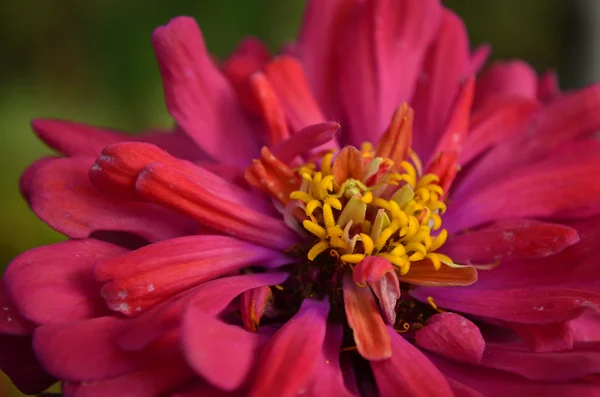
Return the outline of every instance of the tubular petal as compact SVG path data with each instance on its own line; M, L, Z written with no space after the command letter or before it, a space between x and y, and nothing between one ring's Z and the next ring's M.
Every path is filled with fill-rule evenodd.
M297 395L301 388L305 386L317 361L325 339L327 315L329 311L329 306L327 302L305 299L298 313L278 330L269 341L260 358L254 382L248 395L250 397L257 397L275 395L282 397L292 397Z
M445 378L430 360L414 346L400 335L392 328L388 326L387 331L392 343L392 353L389 359L378 361L374 361L370 363L381 397L397 397L399 390L404 396L419 397L449 397L454 396Z
M245 165L258 151L258 145L250 126L236 100L235 93L229 83L214 64L206 49L201 32L193 18L185 17L178 17L171 20L168 25L156 28L152 35L152 42L157 58L164 85L165 98L169 112L192 139L212 157L226 163ZM223 140L229 144L223 145Z
M284 222L247 208L240 207L219 197L209 191L205 185L199 183L187 175L164 164L154 163L141 172L136 183L136 189L142 196L161 205L184 214L211 228L266 247L285 250L295 242L296 237Z
M476 363L480 363L486 345L478 326L462 316L458 314L445 312L432 316L427 322L425 326L417 331L415 335L415 340L417 345L440 356L462 362Z
M376 302L370 289L366 287L359 288L348 274L343 280L344 303L348 324L353 331L354 340L358 351L363 358L372 361L383 360L389 358L392 353L392 349L387 329L378 309Z
M269 286L263 286L243 292L241 296L240 307L240 313L245 329L249 331L256 332L267 305L271 302L273 298L271 290Z

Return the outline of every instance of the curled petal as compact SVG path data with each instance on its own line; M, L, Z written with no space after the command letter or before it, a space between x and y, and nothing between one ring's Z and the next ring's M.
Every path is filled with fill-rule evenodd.
M401 295L398 278L394 266L387 260L383 258L374 256L368 256L356 265L353 275L353 281L358 284L363 284L368 283L374 293L377 297L379 301L385 321L391 325L395 324L396 316L395 306Z
M252 164L246 169L245 176L248 183L254 186L259 187L281 203L286 204L290 201L290 194L300 186L300 181L296 172L285 163L271 153L272 152L266 147L261 148L261 155L259 159L254 160Z
M364 160L360 151L352 146L345 146L337 155L333 163L332 170L337 186L341 186L345 181L349 179L362 180L364 176Z
M417 331L415 335L415 339L418 346L442 356L448 358L458 361L473 363L480 363L485 347L485 342L478 327L469 320L458 314L445 312L432 316L427 322L425 326Z
M255 101L258 105L258 111L265 125L267 134L266 141L270 147L286 139L290 136L285 113L280 101L274 91L272 86L264 74L260 72L256 72L250 78L250 88Z
M340 128L340 124L333 122L324 122L318 124L310 125L297 132L288 139L281 142L272 148L273 154L283 162L289 164L295 157L322 146L333 140Z
M264 313L266 307L272 299L272 293L271 288L267 286L263 286L246 291L241 296L240 308L243 325L249 331L256 332L260 321Z
M379 311L371 290L365 287L361 288L352 280L351 276L347 275L343 281L344 303L348 324L353 331L354 339L358 352L366 359L372 361L385 359L390 357L392 350L389 336L387 329Z
M376 156L391 159L397 167L402 161L406 160L411 146L413 132L412 128L414 116L414 112L405 101L394 113L391 123L377 144Z

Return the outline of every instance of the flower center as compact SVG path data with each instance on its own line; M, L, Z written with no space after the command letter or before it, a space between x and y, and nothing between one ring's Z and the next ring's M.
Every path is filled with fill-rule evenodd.
M297 171L302 180L300 188L290 194L290 198L301 202L304 213L308 219L303 220L302 225L316 240L307 253L307 260L314 261L326 251L339 262L339 266L351 268L368 256L377 256L385 258L395 266L401 276L409 273L412 263L425 260L431 261L437 271L443 263L453 264L449 257L435 251L446 242L447 232L441 228L442 221L441 216L447 207L442 200L444 194L437 175L431 174L422 175L421 164L416 154L411 152L410 161L403 161L397 165L390 159L373 156L372 146L364 143L360 151L352 147L346 147L339 154L332 165L333 152L327 153L318 161L305 164Z

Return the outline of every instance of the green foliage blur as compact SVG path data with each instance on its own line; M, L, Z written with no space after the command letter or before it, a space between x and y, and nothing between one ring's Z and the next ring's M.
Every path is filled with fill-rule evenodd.
M0 1L0 40L2 59L0 63L0 181L0 271L15 256L30 248L59 241L64 238L34 217L20 196L18 190L18 177L25 167L38 157L52 153L31 132L29 123L32 118L41 117L65 118L101 126L109 126L133 132L155 127L170 126L171 121L164 107L160 77L154 59L149 39L153 28L178 15L192 15L199 21L209 48L219 59L225 57L243 36L254 35L265 41L273 51L294 38L302 15L303 0L179 0L175 1L141 0L59 0L25 3L15 0ZM562 73L563 86L578 85L575 65L570 60L577 39L574 18L566 3L555 0L505 0L491 1L449 0L444 2L465 18L473 45L485 42L492 44L494 58L523 58L540 70L556 65Z

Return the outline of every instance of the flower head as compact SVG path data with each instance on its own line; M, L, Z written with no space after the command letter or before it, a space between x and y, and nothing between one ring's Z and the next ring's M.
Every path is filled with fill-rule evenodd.
M35 214L72 240L23 253L8 266L0 292L3 351L0 366L23 391L37 393L58 379L66 396L153 395L345 396L378 395L450 396L531 393L570 395L598 393L598 275L600 145L594 135L600 126L600 90L596 85L573 93L560 93L553 73L538 77L525 62L496 63L478 77L489 51L485 46L472 52L461 20L434 0L309 1L299 39L274 59L257 40L247 40L219 67L208 54L195 21L179 16L151 36L164 82L167 107L177 124L173 131L134 136L58 120L34 120L33 131L65 157L40 159L23 174L20 187Z

